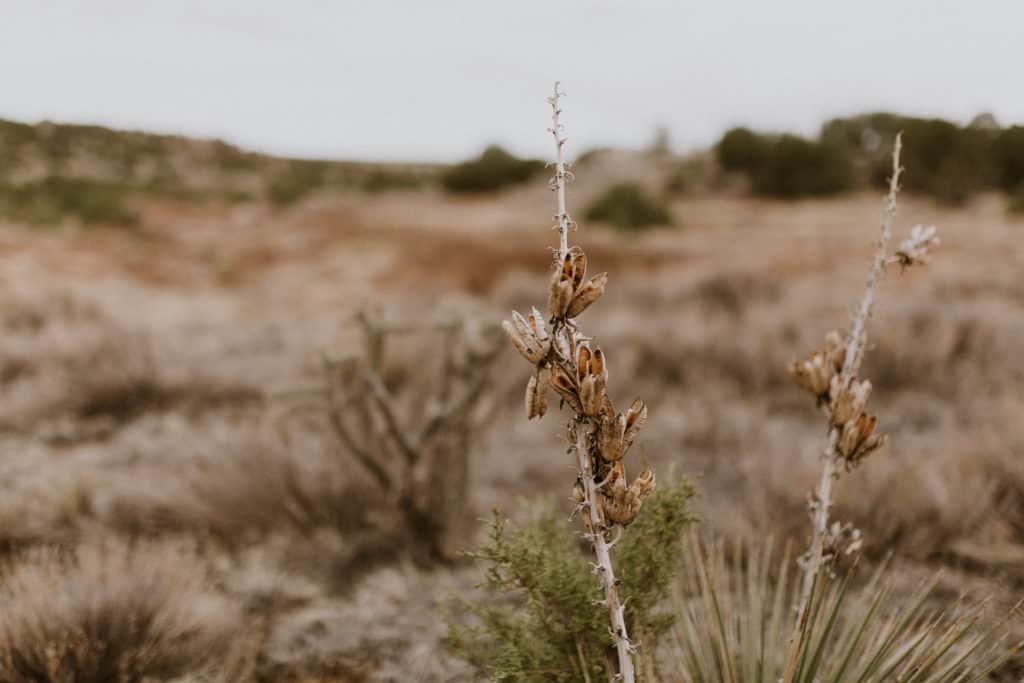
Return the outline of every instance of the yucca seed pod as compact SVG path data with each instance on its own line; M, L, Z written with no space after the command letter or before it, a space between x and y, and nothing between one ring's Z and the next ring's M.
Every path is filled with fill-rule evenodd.
M587 263L587 259L585 254L581 247L574 246L569 249L565 263L567 267L564 271L564 279L570 283L573 293L580 289L586 273Z
M604 355L601 349L599 347L592 352L588 369L590 374L596 375L601 377L603 382L606 384L608 379L608 370Z
M577 391L577 382L564 369L559 366L554 366L551 371L552 372L550 386L570 407L578 413L582 413L583 411Z
M528 419L536 417L543 417L547 409L547 394L551 380L551 370L546 366L539 366L531 376L527 384L525 400L526 411Z
M604 406L605 383L600 375L591 375L586 376L580 384L579 397L580 402L583 409L583 413L591 417L595 417L600 414Z
M793 362L790 367L790 373L799 386L817 397L821 397L827 394L834 371L825 353L819 351L812 354L809 360Z
M588 344L583 343L578 346L576 359L577 375L578 380L582 383L586 376L590 374L590 369L591 359L593 354Z
M563 280L553 282L549 291L548 307L550 316L555 319L559 319L564 318L567 310L571 301L573 292L569 283Z
M832 425L840 426L853 419L863 412L871 389L871 381L865 380L860 382L845 380L842 375L837 375L832 378L829 392L830 398L829 411L831 415Z
M626 416L621 414L613 417L608 413L601 419L599 435L599 450L603 459L608 462L617 462L625 455L626 447L625 442Z
M627 450L632 444L636 436L645 424L647 420L647 408L644 402L639 399L635 399L625 415L624 443Z
M840 455L849 463L854 464L882 446L886 440L884 436L875 433L878 417L862 413L854 419L849 420L842 426L837 445Z
M572 298L566 312L566 317L570 318L574 318L578 316L583 312L603 294L607 283L607 273L602 273L593 277L576 292Z
M517 350L532 364L537 364L547 356L551 346L551 340L545 326L538 327L525 319L518 312L512 311L512 321L504 321L501 326ZM544 338L539 337L542 333Z
M655 474L649 466L646 466L630 486L630 490L636 495L641 503L653 492L656 487L656 479Z

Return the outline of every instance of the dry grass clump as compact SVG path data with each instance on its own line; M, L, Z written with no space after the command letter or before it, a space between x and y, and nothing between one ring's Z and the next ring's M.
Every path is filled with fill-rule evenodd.
M217 598L206 588L203 575L180 548L149 546L131 547L114 543L79 547L71 551L41 551L4 571L0 599L0 680L18 683L133 683L149 679L168 679L188 673L197 673L220 656L232 637L237 616L230 605Z
M14 309L4 321L5 343L0 353L0 365L10 397L0 420L0 427L21 432L43 431L42 437L75 442L106 434L146 413L179 410L190 414L221 406L251 405L262 400L259 389L242 381L228 381L169 358L153 334L137 329L129 329L112 319L101 308L63 293L16 300ZM64 433L69 424L74 433Z

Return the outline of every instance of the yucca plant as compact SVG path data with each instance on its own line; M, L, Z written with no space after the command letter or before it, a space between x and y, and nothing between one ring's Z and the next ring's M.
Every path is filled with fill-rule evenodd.
M686 573L674 598L677 621L670 644L675 665L672 679L690 683L879 683L893 681L904 683L965 683L984 680L1016 654L1021 645L1006 644L1005 619L985 624L983 605L964 608L959 615L937 611L931 605L937 576L908 597L896 599L884 563L862 586L853 585L853 569L840 579L823 573L813 582L806 616L791 607L800 594L800 579L787 547L778 559L769 546L727 550L723 543L704 543L691 536L683 565Z

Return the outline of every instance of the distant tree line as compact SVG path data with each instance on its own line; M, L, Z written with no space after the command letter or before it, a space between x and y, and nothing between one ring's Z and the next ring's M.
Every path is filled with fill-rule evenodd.
M835 194L861 187L884 186L889 171L887 156L897 133L903 131L905 144L903 157L907 190L925 194L947 203L962 203L981 190L1001 190L1017 197L1024 195L1024 126L1000 127L990 115L981 115L966 127L941 119L913 118L885 112L830 120L823 126L817 138L809 139L789 134L768 134L741 127L728 130L714 148L723 170L744 174L756 194L784 198Z

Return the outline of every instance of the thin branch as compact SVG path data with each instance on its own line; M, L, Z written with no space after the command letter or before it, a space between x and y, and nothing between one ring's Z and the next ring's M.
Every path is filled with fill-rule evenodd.
M365 382L387 425L389 433L397 444L403 456L409 464L413 464L419 459L419 453L414 444L408 439L394 410L394 400L376 371L369 367L364 367L363 372Z

